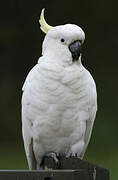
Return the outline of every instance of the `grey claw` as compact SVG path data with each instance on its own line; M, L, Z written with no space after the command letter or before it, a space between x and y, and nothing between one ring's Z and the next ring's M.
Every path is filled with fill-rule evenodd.
M66 155L66 158L77 157L78 157L77 153L70 153Z
M53 158L56 164L60 163L59 162L58 157L57 159L57 154L53 152L49 152L49 153L45 155L48 157L49 157Z

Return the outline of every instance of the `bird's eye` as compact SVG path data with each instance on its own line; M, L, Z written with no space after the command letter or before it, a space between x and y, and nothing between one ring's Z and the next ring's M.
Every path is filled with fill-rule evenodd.
M61 38L61 42L65 42L65 39L63 38Z

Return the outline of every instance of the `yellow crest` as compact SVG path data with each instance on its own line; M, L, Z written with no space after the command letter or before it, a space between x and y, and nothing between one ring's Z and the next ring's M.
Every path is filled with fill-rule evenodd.
M40 23L40 28L43 32L47 34L47 32L53 27L49 25L48 25L45 20L44 15L44 9L45 11L44 7L41 12L39 23Z

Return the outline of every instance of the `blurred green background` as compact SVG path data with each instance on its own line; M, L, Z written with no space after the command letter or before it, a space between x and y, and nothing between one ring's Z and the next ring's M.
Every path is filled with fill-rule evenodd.
M118 1L106 0L98 0L100 1L92 0L69 0L60 1L54 0L37 0L33 1L23 0L5 0L1 2L0 9L0 92L1 98L0 109L1 113L0 128L0 169L24 169L28 168L23 146L21 128L21 97L22 93L21 88L28 72L36 63L41 54L41 46L44 36L44 35L40 30L38 21L42 7L46 7L45 15L46 19L49 24L54 26L56 25L68 23L74 23L80 25L84 30L86 34L86 40L83 46L83 64L92 74L96 82L98 94L98 111L97 115L91 140L84 159L109 169L111 174L111 180L116 180L118 177L118 120L117 114L118 110L118 81L118 26Z

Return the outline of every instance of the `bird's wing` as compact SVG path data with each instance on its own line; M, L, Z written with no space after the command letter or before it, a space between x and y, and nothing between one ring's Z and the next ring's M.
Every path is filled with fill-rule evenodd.
M36 169L36 161L33 150L33 140L31 128L31 122L28 116L27 115L27 106L29 99L28 99L30 95L31 94L26 94L26 90L35 79L35 74L37 73L38 69L37 70L38 66L36 64L32 70L31 68L31 70L27 76L27 77L24 83L22 90L23 90L22 101L22 132L24 143L25 150L28 162L29 168L32 169Z
M25 150L27 159L28 161L29 169L36 169L36 161L33 150L33 139L31 133L31 128L29 123L28 122L27 120L26 122L25 115L26 114L22 114L22 132L24 143Z
M97 108L97 97L96 86L93 79L91 75L89 74L90 75L89 78L90 76L89 83L89 90L88 88L89 94L89 109L88 107L89 113L89 118L86 122L86 130L84 138L85 145L81 155L82 159L83 157L87 147L90 140L90 139L92 132L94 121L96 116Z
M24 91L27 86L28 85L33 82L31 81L34 80L34 77L38 70L38 64L36 64L31 70L28 74L22 88L22 91Z
M93 121L89 119L89 120L86 121L86 130L84 139L85 145L81 155L81 157L82 159L84 155L87 148L88 144L89 143L92 132L94 122L94 118ZM94 115L95 117L96 112L96 110Z

